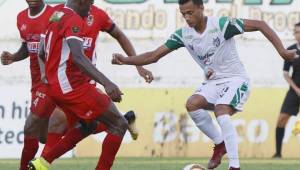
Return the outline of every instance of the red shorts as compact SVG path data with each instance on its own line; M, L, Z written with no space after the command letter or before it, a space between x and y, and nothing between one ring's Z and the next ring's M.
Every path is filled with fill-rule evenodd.
M49 118L50 116L53 112L56 107L55 103L53 101L47 94L47 86L44 84L42 84L35 88L31 91L31 104L30 111L35 115L41 118Z
M101 113L105 112L108 108L111 102L111 100L106 94L102 93L94 86L89 84L85 84L82 88L78 88L69 93L61 95L56 96L52 96L55 102L65 113L66 114L69 126L70 128L76 122L79 120L91 121L100 116Z

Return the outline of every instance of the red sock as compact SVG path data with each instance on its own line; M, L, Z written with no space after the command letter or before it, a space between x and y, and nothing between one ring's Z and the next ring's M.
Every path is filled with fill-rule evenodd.
M107 135L103 142L102 148L102 152L96 168L96 170L110 170L110 169L112 166L115 159L115 157L120 147L123 138L115 135L109 134L107 134Z
M59 142L59 141L63 136L63 134L55 133L48 133L47 138L47 140L42 152L42 155L45 155L55 144Z
M64 138L63 138L56 143L47 153L41 155L47 162L51 163L57 158L58 158L68 151L75 147L77 143L87 136L84 136L80 130L81 129L76 128L72 128L65 134Z
M102 123L98 124L98 125L95 130L93 134L101 133L102 132L107 130L107 127Z
M20 167L20 170L28 170L27 165L28 167L29 161L30 161L34 158L36 153L37 153L39 145L39 142L37 138L33 137L24 136L24 144L22 152Z

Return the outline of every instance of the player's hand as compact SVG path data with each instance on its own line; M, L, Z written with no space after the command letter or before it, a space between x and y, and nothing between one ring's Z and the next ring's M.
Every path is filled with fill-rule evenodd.
M4 65L8 65L13 63L14 61L13 55L10 53L6 51L4 51L1 55L1 63Z
M298 56L296 52L298 51L296 49L292 50L289 50L285 49L280 52L281 57L285 59L285 60L292 61L297 58L299 57L299 54Z
M138 72L140 76L144 78L147 83L151 83L152 82L154 78L151 71L148 70L142 67L137 67Z
M111 82L107 83L109 84L104 85L105 90L108 96L115 102L120 102L122 100L122 96L123 94L118 87L118 86Z
M121 65L126 64L123 62L125 62L127 57L123 56L122 54L115 53L111 56L113 56L112 63L113 64L117 65Z

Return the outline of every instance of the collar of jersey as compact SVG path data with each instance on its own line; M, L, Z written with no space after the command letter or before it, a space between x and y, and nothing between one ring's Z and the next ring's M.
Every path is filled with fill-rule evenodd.
M42 11L35 15L34 16L30 15L30 11L28 7L28 16L30 19L34 19L37 18L43 14L46 9L48 5L46 4L45 4L42 10Z

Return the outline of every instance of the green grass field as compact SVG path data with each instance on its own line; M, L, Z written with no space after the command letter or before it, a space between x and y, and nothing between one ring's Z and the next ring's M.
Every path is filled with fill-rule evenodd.
M201 158L202 159L190 158L117 158L117 159L114 165L113 170L182 170L185 164L194 163L199 163L206 166L207 159ZM276 159L242 159L241 162L243 170L300 170L300 160L294 159L284 159L280 160ZM74 158L72 159L63 159L56 161L50 169L53 170L93 170L98 160L94 158ZM18 169L18 160L0 160L0 170L13 170ZM222 165L216 170L227 170L227 161L223 161Z

